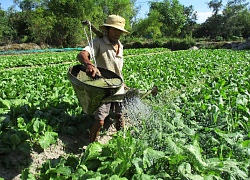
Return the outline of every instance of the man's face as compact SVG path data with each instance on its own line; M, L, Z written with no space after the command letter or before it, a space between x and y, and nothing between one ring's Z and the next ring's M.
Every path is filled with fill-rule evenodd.
M112 44L113 43L117 43L120 38L120 37L123 33L124 32L120 30L112 27L110 28L109 28L108 32L108 36Z

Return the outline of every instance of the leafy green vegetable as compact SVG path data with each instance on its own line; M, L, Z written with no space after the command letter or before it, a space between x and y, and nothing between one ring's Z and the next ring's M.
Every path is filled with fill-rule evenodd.
M165 49L126 49L124 53L125 59L123 75L127 86L147 91L157 84L159 91L155 98L149 96L144 99L133 102L131 110L127 109L126 114L133 127L117 134L105 145L94 143L89 145L80 158L73 155L69 157L62 157L53 161L48 161L42 165L41 172L35 175L36 179L55 179L59 177L65 179L186 179L249 179L250 155L249 149L250 129L250 80L250 55L250 51L214 50L182 51L171 52ZM74 91L67 77L68 67L77 64L75 59L77 52L67 52L65 53L50 53L14 56L2 56L0 66L1 73L0 116L0 153L9 153L15 149L29 156L31 148L38 145L45 149L56 142L59 133L67 133L74 135L80 130L85 133L88 129L82 118L89 118L83 115ZM24 170L23 177L34 178L28 170Z

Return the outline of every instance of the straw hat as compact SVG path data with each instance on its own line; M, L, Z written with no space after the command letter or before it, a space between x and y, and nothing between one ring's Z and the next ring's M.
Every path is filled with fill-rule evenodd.
M118 15L109 15L106 21L106 23L102 24L104 25L98 26L103 29L103 28L108 26L109 27L113 27L122 31L125 33L129 33L128 31L124 29L125 25L125 19Z

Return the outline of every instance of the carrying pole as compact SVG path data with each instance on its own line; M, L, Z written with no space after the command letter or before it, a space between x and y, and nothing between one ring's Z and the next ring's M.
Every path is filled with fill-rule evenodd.
M93 32L100 38L104 37L103 36L103 33L99 30L93 25L91 25L93 24L89 22L91 21L86 20L84 21L82 21L82 25L85 26L86 25L90 26Z

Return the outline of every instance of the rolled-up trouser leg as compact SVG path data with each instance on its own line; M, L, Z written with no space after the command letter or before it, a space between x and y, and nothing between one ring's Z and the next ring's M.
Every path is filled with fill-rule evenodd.
M105 117L106 118L109 114L109 112L111 104L110 103L106 103L102 105L101 105L94 114L94 117L95 121L91 129L90 130L90 141L91 143L95 141L96 141L97 137L98 136L101 129L104 124Z

